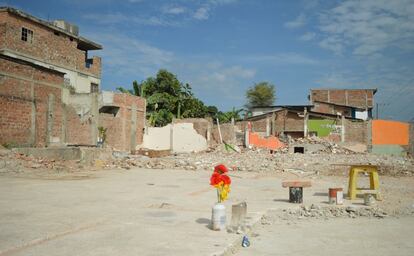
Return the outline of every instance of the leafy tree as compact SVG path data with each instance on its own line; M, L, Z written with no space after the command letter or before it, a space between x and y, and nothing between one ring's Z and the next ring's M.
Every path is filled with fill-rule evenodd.
M117 87L116 89L121 92L131 94L137 96L145 97L143 90L144 87L143 84L139 84L136 80L134 80L132 85L132 89L126 89L123 87Z
M267 82L260 82L251 87L246 91L247 105L248 107L263 106L268 106L273 104L275 100L275 87L274 85Z
M223 112L218 112L218 118L220 123L224 123L231 122L232 119L236 120L234 121L239 121L243 119L241 118L240 114L245 110L243 109L236 109L234 106L233 109L231 111Z
M156 77L150 77L141 83L134 81L132 89L128 90L122 87L116 88L123 93L128 93L146 98L147 102L147 111L150 124L156 126L163 126L171 122L174 117L180 118L205 117L208 113L207 108L202 101L194 97L191 86L188 84L182 84L175 75L163 69L162 69L157 72Z

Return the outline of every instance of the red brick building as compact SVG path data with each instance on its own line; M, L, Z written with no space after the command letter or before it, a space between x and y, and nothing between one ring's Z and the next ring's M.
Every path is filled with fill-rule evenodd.
M372 111L374 104L374 95L377 90L375 89L311 89L309 97L310 101L313 106L311 111L321 113L336 115L342 115L349 117L366 120L372 118Z
M27 61L43 67L59 71L64 73L64 84L79 93L99 92L101 77L101 58L95 56L91 58L87 57L90 50L102 50L102 46L79 35L78 27L61 20L50 22L42 20L16 9L7 7L0 7L0 54Z
M90 41L78 35L76 27L60 21L54 24L64 27L69 26L63 29L12 8L0 8L0 144L16 146L33 146L40 147L54 145L96 145L98 134L98 127L107 128L107 145L118 150L134 150L136 146L142 143L143 130L145 119L145 99L131 95L108 92L100 92L101 60L98 56L88 60L88 50L103 49L100 45Z

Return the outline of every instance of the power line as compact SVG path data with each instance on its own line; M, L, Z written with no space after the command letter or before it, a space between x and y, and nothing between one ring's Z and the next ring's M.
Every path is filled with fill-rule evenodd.
M383 102L388 104L389 106L395 98L397 98L402 95L409 89L411 84L414 80L414 78L410 80L402 87L402 88L398 90L398 92L392 94L385 100Z

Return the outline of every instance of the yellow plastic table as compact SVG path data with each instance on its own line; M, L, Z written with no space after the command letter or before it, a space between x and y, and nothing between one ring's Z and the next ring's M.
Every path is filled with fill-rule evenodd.
M357 194L364 194L369 193L375 195L376 200L382 200L382 198L379 189L379 182L378 167L374 165L351 165L350 170L349 177L348 192L348 196L351 201L356 198ZM370 189L364 188L357 188L358 175L362 172L369 173L370 183Z

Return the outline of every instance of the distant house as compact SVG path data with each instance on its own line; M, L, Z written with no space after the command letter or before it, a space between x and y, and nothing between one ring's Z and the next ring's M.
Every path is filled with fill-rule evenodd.
M319 113L335 115L342 115L346 117L355 118L365 120L372 119L372 111L374 104L374 96L378 89L311 89L309 99L312 106L311 111Z

